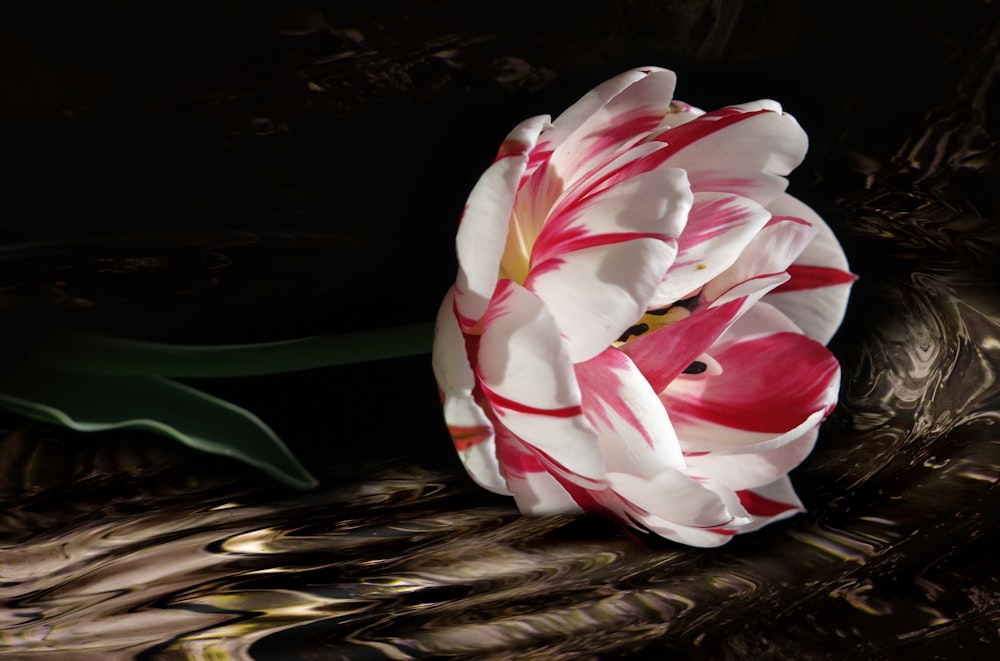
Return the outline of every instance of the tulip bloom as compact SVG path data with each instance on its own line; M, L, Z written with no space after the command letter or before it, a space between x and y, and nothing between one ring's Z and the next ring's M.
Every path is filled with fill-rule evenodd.
M812 450L820 423L836 404L840 365L824 346L841 322L853 277L833 233L811 209L784 193L787 175L804 157L808 140L798 124L773 101L747 103L707 113L672 99L675 77L671 71L648 67L624 73L593 90L553 121L544 115L516 126L469 196L457 236L458 274L438 313L433 360L450 434L471 477L487 489L513 497L524 514L594 511L612 515L631 526L694 546L712 546L803 509L786 474Z

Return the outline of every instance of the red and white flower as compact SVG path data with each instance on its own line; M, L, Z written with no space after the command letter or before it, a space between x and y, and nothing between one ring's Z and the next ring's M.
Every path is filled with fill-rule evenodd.
M486 489L513 496L523 513L542 514L585 510L609 513L634 526L689 545L712 546L803 509L786 474L812 450L819 424L835 405L841 370L825 346L842 319L853 277L833 233L811 209L784 193L787 175L804 157L808 140L798 124L773 101L747 103L707 113L672 100L676 76L666 69L646 68L627 72L594 89L552 122L544 115L516 126L469 196L457 237L459 273L438 314L433 363L451 436L470 475Z

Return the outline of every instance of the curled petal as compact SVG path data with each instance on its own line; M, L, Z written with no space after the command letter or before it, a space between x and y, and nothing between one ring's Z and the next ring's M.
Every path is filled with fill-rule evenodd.
M714 299L738 283L750 278L765 274L784 272L816 233L817 229L808 223L799 219L790 217L773 217L753 238L733 265L711 281L705 288L704 295L710 299Z
M647 309L649 301L676 253L676 238L682 229L691 198L683 172L663 169L606 190L573 214L558 221L561 231L544 230L535 247L534 261L525 285L546 303L567 343L573 362L583 362L603 351Z
M764 486L785 475L801 463L812 451L818 437L818 427L813 427L795 439L775 449L736 454L725 454L709 452L686 457L689 474L723 484L734 490L745 490Z
M685 464L678 441L665 409L653 389L627 356L616 349L609 348L594 358L574 367L581 388L585 415L598 434L607 470L635 475L652 474L664 469L684 470Z
M789 282L769 294L766 300L789 316L808 336L824 344L828 343L838 328L845 314L851 286L857 277L850 273L846 257L840 244L830 227L808 206L786 194L779 197L768 206L774 214L802 218L817 228L817 233L788 269L791 278Z
M557 176L567 188L583 173L591 172L644 137L658 125L668 110L677 77L671 71L649 67L631 71L598 87L553 121L553 142L558 144L551 155L552 170L548 176Z
M549 515L581 512L582 508L562 485L560 481L543 464L535 452L502 424L497 425L497 452L507 488L514 497L519 510L524 514L535 515Z
M484 314L497 282L500 264L517 188L528 161L530 151L548 120L546 115L523 121L509 136L497 159L480 178L468 198L456 239L459 267L456 283L456 306L463 328L471 328Z
M750 199L727 193L697 193L686 225L678 241L678 256L665 275L650 305L653 309L672 304L690 293L698 290L733 264L758 232L770 220L770 214L762 207ZM772 273L776 271L762 271L758 273Z
M500 282L484 320L478 355L477 374L480 388L496 417L519 438L550 460L554 470L562 471L568 479L582 484L599 483L604 477L604 465L596 433L583 415L580 392L566 346L559 334L552 316L538 298L519 285L505 279Z
M493 425L484 411L475 400L476 379L468 360L465 341L454 312L454 292L450 289L440 308L436 323L435 337L432 355L432 365L442 396L445 420L460 458L468 473L477 483L491 491L506 495L510 495L500 471L495 452Z
M784 476L765 486L753 489L741 491L737 494L747 511L752 517L752 521L745 525L740 532L751 532L775 521L787 518L805 510L788 477Z
M729 327L757 302L766 293L786 280L787 276L779 274L752 279L740 284L721 296L708 307L697 311L692 315L658 330L636 338L623 345L620 350L629 356L649 382L655 392L662 392L694 361L711 347Z
M470 392L476 385L475 374L470 366L464 338L454 310L455 295L454 286L447 293L439 309L435 324L435 333L432 351L432 366L438 384L445 395L454 390L464 390Z
M807 147L806 135L793 117L781 111L780 105L772 101L759 101L710 112L682 125L650 138L667 143L669 148L668 166L685 168L688 173L695 192L709 191L728 192L750 198L765 206L786 190L787 182L784 177L803 160Z
M708 451L734 453L763 450L778 447L797 438L820 422L836 403L840 372L838 363L826 348L807 337L793 332L778 332L764 335L752 335L722 344L712 350L712 355L722 367L722 374L696 382L682 377L675 380L662 396L671 415L685 451Z
M597 495L602 505L626 521L631 521L663 537L692 546L711 547L723 544L743 525L750 522L750 518L733 492L693 480L682 472L667 469L650 478L618 473L608 473L609 489Z

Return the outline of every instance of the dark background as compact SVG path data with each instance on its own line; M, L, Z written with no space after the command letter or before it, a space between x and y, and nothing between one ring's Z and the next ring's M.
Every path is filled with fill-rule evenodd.
M511 126L533 113L557 113L595 84L630 67L653 64L674 69L679 74L678 97L707 109L758 98L776 98L802 122L814 143L806 165L794 174L792 191L825 210L836 227L848 210L830 208L838 196L891 157L926 120L929 104L952 93L967 64L962 51L986 47L984 26L997 10L991 2L636 1L611 3L544 3L378 2L372 3L110 2L20 3L5 6L0 26L6 205L2 226L4 304L43 308L61 322L90 325L127 334L186 341L238 341L429 320L454 273L452 237L465 196ZM868 264L854 260L862 276Z

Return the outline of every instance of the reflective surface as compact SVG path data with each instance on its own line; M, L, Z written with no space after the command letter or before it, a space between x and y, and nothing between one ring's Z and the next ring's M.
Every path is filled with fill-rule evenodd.
M591 518L524 519L507 500L481 492L464 475L450 451L425 358L207 385L269 420L324 482L314 493L288 492L238 464L133 433L76 434L5 415L0 443L0 650L19 658L575 658L956 658L986 654L1000 643L999 507L1000 455L1000 176L996 148L1000 127L1000 26L991 3L970 3L960 11L933 2L842 7L843 16L805 12L792 3L634 3L591 16L551 13L526 24L514 10L476 19L426 2L404 18L324 7L239 13L231 8L171 9L107 2L90 8L18 15L4 43L19 55L19 95L4 116L17 126L24 164L20 194L34 197L33 212L4 219L0 300L8 320L0 366L16 361L44 327L73 324L174 341L244 341L428 320L452 274L451 238L464 195L509 125L529 114L559 109L595 82L635 64L654 63L679 69L682 98L706 107L770 94L798 117L813 138L812 153L792 187L831 221L860 277L847 319L833 346L845 369L841 405L827 422L817 450L792 477L810 512L713 550L692 549L641 538ZM835 69L818 55L837 44L846 49ZM110 166L88 165L95 151L124 159Z

